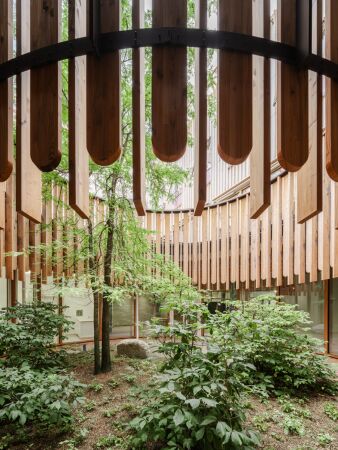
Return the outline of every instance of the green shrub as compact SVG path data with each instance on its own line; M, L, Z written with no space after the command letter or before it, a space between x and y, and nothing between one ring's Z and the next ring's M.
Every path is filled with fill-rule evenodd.
M5 357L5 364L8 366L21 366L22 363L26 362L33 368L47 368L56 367L64 364L66 352L54 350L55 338L61 334L69 331L73 323L61 314L59 314L59 307L51 303L37 302L30 305L18 305L14 307L10 307L5 310L5 314L0 315L0 357Z
M181 448L192 449L235 449L239 448L252 449L259 443L257 434L244 428L245 415L241 397L242 385L238 374L244 371L251 371L252 367L243 363L242 358L233 355L230 359L220 346L211 345L206 352L203 347L204 339L198 336L203 326L200 319L209 317L205 306L189 302L183 302L171 306L180 316L184 316L184 323L175 323L173 327L156 326L154 335L162 341L159 351L165 355L166 359L162 366L162 374L157 376L154 388L146 394L146 404L139 415L130 424L136 435L132 441L133 448L145 449L148 442L172 450Z
M24 364L19 368L15 368L5 367L0 369L0 424L18 423L18 425L31 424L44 429L55 427L59 429L66 429L72 424L72 409L77 403L82 401L81 393L83 385L74 380L70 377L43 371L32 370L28 365Z
M245 360L253 364L256 368L253 378L247 379L248 383L254 382L269 391L288 390L299 392L325 391L329 393L336 392L337 388L334 371L329 367L324 357L315 353L320 341L311 337L307 333L310 322L308 313L298 310L296 305L285 304L275 297L271 296L262 296L244 303L234 302L229 304L228 310L224 313L218 313L211 317L208 323L208 328L213 340L228 351L239 352Z
M337 421L338 419L338 407L333 403L326 403L324 406L324 411L327 416L334 421Z

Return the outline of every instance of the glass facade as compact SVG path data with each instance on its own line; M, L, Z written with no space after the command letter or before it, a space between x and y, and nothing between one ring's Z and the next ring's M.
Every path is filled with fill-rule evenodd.
M330 280L329 287L330 285L329 294L329 352L335 355L338 355L338 278Z
M129 338L134 336L134 304L135 302L133 298L129 298L124 300L120 303L114 303L111 307L111 337L118 337Z
M296 285L280 288L280 294L286 303L293 304L297 304L300 310L308 312L312 322L309 333L311 336L324 341L324 289L322 281L317 283L307 283L300 285Z

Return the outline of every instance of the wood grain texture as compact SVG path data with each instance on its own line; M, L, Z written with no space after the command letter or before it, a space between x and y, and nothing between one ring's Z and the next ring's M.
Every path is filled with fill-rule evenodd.
M7 180L12 172L13 166L13 80L11 79L0 82L0 182L3 182ZM13 19L12 12L13 4L12 0L2 0L0 3L0 64L7 61L13 57Z
M22 282L25 280L25 273L26 269L25 265L26 261L25 252L28 246L26 242L25 225L26 218L22 214L17 214L17 252L22 254L17 256L17 266L18 280Z
M90 155L94 162L102 166L108 166L117 160L121 153L120 82L120 55L118 50L107 54L103 54L98 57L95 55L87 55L87 147ZM120 17L120 2L117 0L100 0L100 12L101 32L119 31Z
M174 216L173 223L174 228L173 233L173 238L174 250L173 259L175 263L175 264L179 265L179 241L180 221L180 213L174 213L173 216Z
M244 161L250 153L252 146L252 56L224 50L219 50L218 57L218 152L222 159L231 164L238 164ZM219 0L218 23L218 29L222 31L238 32L252 35L252 2L247 0Z
M132 76L133 80L132 99L133 129L133 200L137 213L141 216L145 215L146 200L145 193L146 189L145 182L145 92L144 81L145 73L144 48L132 49ZM132 19L133 29L137 29L144 28L144 0L133 0L132 9Z
M270 149L271 145L270 136L270 117L271 113L270 109L270 61L263 57L254 55L252 64L253 66L253 98L252 105L253 111L252 115L253 139L253 144L250 156L250 214L251 218L256 218L270 205ZM253 35L270 39L270 0L253 0Z
M330 79L326 77L326 166L328 174L334 181L338 182L338 82ZM334 0L326 0L325 7L325 15L326 37L325 41L326 45L325 52L325 57L338 64L338 29L337 25L338 9L338 2Z
M299 70L294 66L279 62L277 64L277 154L278 160L282 167L289 171L298 171L306 161L308 157L308 76L307 70ZM296 0L278 0L278 18L277 22L278 30L278 40L289 45L296 45Z
M331 231L330 222L332 204L331 203L331 181L327 173L323 169L323 206L322 229L322 240L321 244L322 248L322 279L326 280L330 278L330 241L332 238L330 231Z
M315 72L309 71L308 75L309 97L309 156L306 162L297 173L297 181L299 188L297 191L297 219L298 223L302 223L319 213L322 208L322 84L321 86L322 77ZM313 0L312 40L312 52L319 55L322 55L322 0Z
M4 230L5 228L5 219L6 215L5 206L5 199L6 187L6 183L4 182L0 183L0 231L1 229ZM1 269L0 272L1 274Z
M210 221L211 241L210 250L211 248L210 256L211 272L210 276L210 280L212 288L216 287L218 277L217 272L218 263L217 265L218 253L217 245L218 243L218 217L217 212L218 212L217 208L211 208L210 211Z
M201 286L206 287L208 283L209 258L208 245L208 220L209 210L205 209L202 214L202 218L201 247L201 277L200 282Z
M6 278L10 280L14 280L14 272L16 268L16 258L13 254L13 252L16 252L16 220L14 211L15 211L14 204L15 206L15 185L14 176L15 175L11 174L6 183L5 211L6 215L5 223L4 244L4 252L6 253L5 258Z
M69 84L68 88L69 106L69 204L81 217L85 219L89 217L89 161L87 149L86 122L86 56L69 59ZM86 24L87 0L69 0L69 39L74 39L86 36Z
M189 233L190 217L190 213L187 212L183 214L183 271L188 277L189 275Z
M195 135L194 183L194 209L195 215L201 215L207 198L207 122L208 118L207 97L207 48L199 48L195 50L196 54L195 59ZM196 27L202 29L207 29L207 18L208 14L207 7L207 0L198 0L196 8Z
M193 233L192 254L192 281L194 285L198 285L198 278L199 274L198 269L199 263L198 265L199 256L198 251L199 245L198 247L199 237L199 225L200 219L197 217L193 217Z
M162 161L171 162L177 161L185 153L187 142L187 49L171 47L167 48L158 48L154 47L152 53L152 142L155 155ZM187 27L187 0L152 0L153 27Z
M61 158L61 63L53 63L43 67L35 68L31 71L31 82L30 87L31 91L30 132L30 137L31 143L30 148L32 160L40 170L48 172L56 168L60 162ZM31 20L31 50L33 50L59 42L61 27L61 2L57 0L31 0L30 4Z
M16 118L16 208L18 212L30 220L36 223L41 223L42 203L42 190L41 172L33 162L31 156L31 142L30 135L31 131L30 96L30 81L31 77L30 70L17 75L17 95ZM17 54L21 55L30 52L30 7L29 2L22 0L17 0L16 6L17 10Z
M275 237L277 238L273 242L276 249L276 286L282 286L283 282L283 252L282 229L282 182L280 176L277 180L276 193L276 202L275 215L276 213L275 221L276 233Z

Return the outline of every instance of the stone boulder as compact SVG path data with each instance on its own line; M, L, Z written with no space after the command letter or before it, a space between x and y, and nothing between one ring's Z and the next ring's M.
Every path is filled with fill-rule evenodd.
M117 354L120 356L125 356L130 358L147 359L149 356L149 347L147 343L141 340L137 339L127 339L117 344Z

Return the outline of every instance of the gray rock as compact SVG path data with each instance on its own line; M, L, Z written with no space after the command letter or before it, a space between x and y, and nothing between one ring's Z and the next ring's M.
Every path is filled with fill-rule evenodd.
M149 356L149 347L147 343L141 340L135 339L127 339L117 344L117 354L120 356L125 356L130 358L147 359Z

